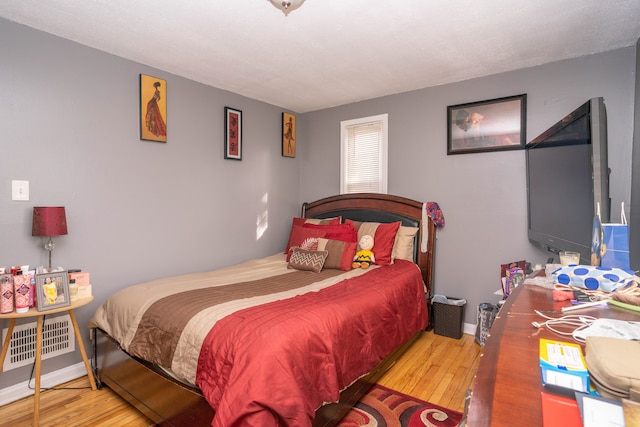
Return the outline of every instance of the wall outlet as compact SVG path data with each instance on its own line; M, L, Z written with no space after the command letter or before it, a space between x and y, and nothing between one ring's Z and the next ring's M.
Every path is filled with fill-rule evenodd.
M12 180L12 201L29 201L29 181Z

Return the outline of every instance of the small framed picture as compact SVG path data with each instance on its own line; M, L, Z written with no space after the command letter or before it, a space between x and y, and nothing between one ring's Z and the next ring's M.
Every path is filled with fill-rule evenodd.
M161 142L167 142L167 86L165 80L142 74L140 74L140 136L142 140Z
M526 135L525 129L526 117L526 94L457 105L447 107L447 130L448 136L447 155L457 154L524 149L526 143L525 139Z
M37 298L37 307L38 311L44 311L66 306L70 306L70 298L68 282L68 271L57 271L59 272L45 273L36 275Z
M224 130L225 134L224 138L225 142L225 153L224 158L227 159L242 160L242 111L228 107L225 107L225 128Z
M296 152L296 115L284 112L282 115L282 156L295 158Z

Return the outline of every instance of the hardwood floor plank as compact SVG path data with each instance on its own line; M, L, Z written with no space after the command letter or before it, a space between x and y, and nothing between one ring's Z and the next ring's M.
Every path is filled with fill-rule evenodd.
M400 359L377 383L384 386L429 402L461 412L464 410L466 392L471 386L479 360L480 346L475 343L473 335L464 335L460 340L436 335L431 331L422 334ZM84 376L58 387L79 388L48 390L41 393L41 406L40 419L42 427L77 426L110 427L115 425L133 427L149 427L155 424L106 387L94 391L90 389L88 378ZM0 407L0 425L23 426L32 426L33 418L33 397L28 397Z

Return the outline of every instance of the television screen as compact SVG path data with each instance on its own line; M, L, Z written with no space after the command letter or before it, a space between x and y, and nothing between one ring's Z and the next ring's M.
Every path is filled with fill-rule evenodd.
M580 264L590 264L593 219L599 204L601 219L607 223L609 219L608 171L606 149L606 116L602 98L594 98L577 109L526 145L527 190L528 200L528 236L530 241L543 249L556 254L563 250L580 252Z

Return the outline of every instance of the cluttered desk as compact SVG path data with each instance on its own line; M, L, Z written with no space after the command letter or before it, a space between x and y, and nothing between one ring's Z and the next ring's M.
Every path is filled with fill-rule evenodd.
M592 298L587 301L578 301L574 295L563 297L558 291L571 292L556 285L550 287L526 282L513 290L496 316L485 344L473 384L466 425L472 427L495 426L593 427L618 426L640 426L639 404L633 401L640 401L629 389L634 379L612 380L611 375L634 375L624 364L640 358L640 325L640 307L623 298ZM592 378L598 370L598 379Z

